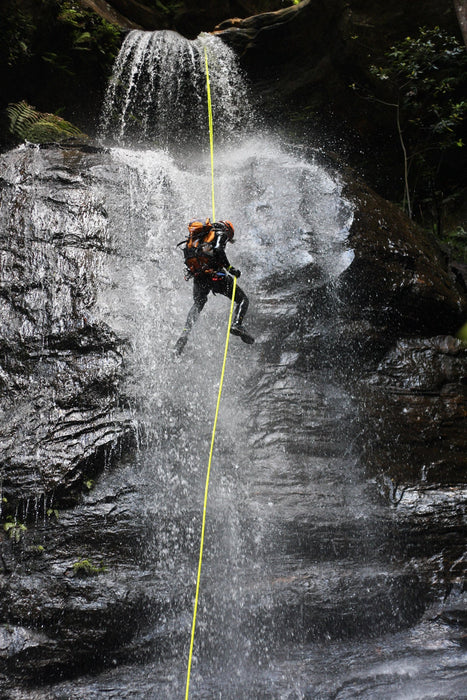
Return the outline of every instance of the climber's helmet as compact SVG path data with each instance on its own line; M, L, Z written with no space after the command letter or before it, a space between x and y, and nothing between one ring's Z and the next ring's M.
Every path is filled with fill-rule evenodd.
M230 221L226 220L223 220L218 223L224 224L223 225L224 229L227 235L227 239L229 242L233 242L234 234L234 229L233 225Z

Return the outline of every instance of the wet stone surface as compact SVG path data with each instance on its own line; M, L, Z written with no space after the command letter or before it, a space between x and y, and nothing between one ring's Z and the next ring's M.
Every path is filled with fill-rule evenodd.
M195 679L206 696L247 697L246 690L281 698L295 678L299 697L331 697L340 683L370 695L378 692L371 675L382 658L416 659L422 681L431 682L418 639L419 629L441 650L435 668L441 682L446 663L466 671L459 657L465 620L462 577L465 571L465 346L450 336L466 306L462 290L436 246L360 183L347 183L356 208L348 231L343 226L349 211L329 179L281 152L276 169L249 158L231 166L232 218L246 216L239 256L253 300L248 322L258 341L250 348L234 341L229 351L233 370L226 380L225 412L221 417L208 524ZM166 234L185 210L195 196L186 185L185 172L163 155L26 149L3 155L2 204L1 422L3 499L0 570L0 681L12 698L97 697L105 686L111 697L159 697L181 694L196 568L204 469L197 458L208 443L218 364L218 302L215 298L194 332L182 364L168 361L166 352L191 300L188 288L179 289L180 263ZM262 241L254 228L261 213L290 222L277 197L296 170L287 195L304 218L299 253L288 246L280 276L269 263L282 253L283 239ZM323 667L323 644L336 674L334 688ZM452 698L459 697L453 677ZM357 655L368 655L367 668Z
M381 361L376 372L369 377L366 384L362 412L366 448L365 459L372 472L391 478L395 488L399 484L426 484L465 485L467 444L467 346L453 337L439 337L401 340Z
M0 434L2 452L1 475L4 503L10 511L20 502L65 494L101 468L102 463L131 439L134 431L130 417L120 406L118 389L122 372L123 341L106 325L93 320L100 257L108 247L105 211L101 202L90 191L90 171L102 156L71 150L41 151L37 149L24 148L3 157L1 185L1 256L0 323L2 416Z

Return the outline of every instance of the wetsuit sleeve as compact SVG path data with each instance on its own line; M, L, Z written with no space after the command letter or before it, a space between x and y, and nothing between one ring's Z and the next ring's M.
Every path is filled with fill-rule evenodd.
M224 234L217 234L216 238L216 242L214 246L214 253L216 262L220 269L222 267L229 268L230 264L226 255L225 250L225 246L227 242L227 236Z

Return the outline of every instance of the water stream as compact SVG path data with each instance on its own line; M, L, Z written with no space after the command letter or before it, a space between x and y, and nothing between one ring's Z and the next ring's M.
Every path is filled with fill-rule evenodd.
M210 178L202 46L209 46L216 128L216 215L234 222L237 240L228 250L232 263L243 271L240 283L252 301L246 324L257 340L253 347L231 340L213 464L192 683L192 698L462 698L463 671L458 647L449 645L442 622L421 621L420 593L411 565L391 558L385 530L390 517L373 484L364 480L354 447L356 406L332 362L310 363L309 344L324 344L332 315L332 286L353 257L345 242L354 212L342 195L340 182L311 158L255 126L234 56L214 36L188 42L174 34L131 32L118 59L101 121L104 138L113 142L107 167L93 172L93 195L106 203L108 233L114 253L103 257L96 314L132 343L125 392L131 397L144 430L137 460L117 477L138 484L138 507L150 516L154 529L145 554L153 583L158 581L165 603L149 636L160 650L140 665L119 666L100 675L57 685L49 697L170 698L183 697L199 541L205 474L228 316L228 301L211 295L181 359L175 360L170 353L191 304L191 282L184 282L182 257L177 247L191 218L210 215Z
M206 104L205 49L208 53L211 76L212 106L217 138L236 133L251 117L251 110L248 106L245 83L240 73L233 52L217 38L208 34L203 34L195 41L188 41L173 31L145 32L134 30L127 35L115 64L113 73L105 98L100 127L103 136L117 140L121 144L147 143L152 146L201 147L206 144L206 135L208 128L208 116Z

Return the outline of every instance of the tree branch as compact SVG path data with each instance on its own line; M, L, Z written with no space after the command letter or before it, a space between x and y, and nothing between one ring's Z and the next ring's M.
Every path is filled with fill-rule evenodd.
M410 219L412 218L412 213L410 195L409 185L408 178L408 161L407 152L404 140L400 122L400 107L399 102L396 107L396 120L400 143L403 151L404 161L404 177L405 197L407 204L407 212Z
M459 24L466 47L467 47L467 4L466 0L454 0L454 5L458 20Z

